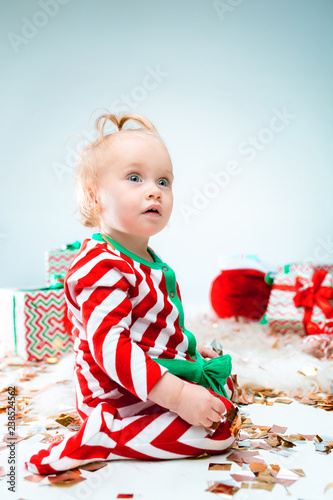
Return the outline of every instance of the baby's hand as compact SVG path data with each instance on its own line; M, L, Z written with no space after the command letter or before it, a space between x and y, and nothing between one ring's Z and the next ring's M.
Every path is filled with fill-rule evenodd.
M206 388L197 385L184 383L184 385L178 399L177 404L173 409L178 413L178 415L191 425L202 426L207 428L211 427L214 422L220 422L222 415L226 410L224 405L220 399L212 395Z
M217 352L212 349L199 345L197 345L197 350L202 357L205 358L213 358L218 357L218 356Z

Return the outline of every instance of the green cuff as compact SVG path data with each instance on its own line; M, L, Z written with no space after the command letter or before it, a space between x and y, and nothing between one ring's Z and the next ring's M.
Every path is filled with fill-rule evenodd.
M225 355L207 360L204 360L196 350L196 357L195 361L176 359L170 359L154 358L155 361L169 370L169 372L179 377L197 384L212 390L217 393L229 399L224 386L227 384L227 378L231 375L232 364L230 355Z

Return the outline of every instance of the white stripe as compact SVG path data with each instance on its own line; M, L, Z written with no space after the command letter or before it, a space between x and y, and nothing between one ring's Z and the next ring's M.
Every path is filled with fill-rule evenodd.
M116 309L123 301L126 295L122 290L115 289L98 305L95 308L92 312L87 323L86 328L87 338L91 349L94 356L94 347L93 342L94 334L101 324L105 321L105 317L112 311ZM112 337L115 337L115 328L117 332L117 338L123 327L128 328L130 322L125 318L121 318L119 325L110 325L112 332ZM129 316L126 318L130 318L130 314Z
M180 454L165 451L157 448L150 444L162 432L177 419L178 415L172 412L167 412L160 415L156 418L131 440L126 443L126 446L136 451L147 455L153 458L180 458ZM130 423L130 419L124 419L125 426Z
M99 286L104 287L111 287L115 285L119 280L123 279L124 274L119 272L118 268L112 267L109 271L104 274L101 278L91 283L91 286L83 288L80 294L78 294L76 299L78 304L81 306L90 296L93 291ZM114 263L112 259L102 259L98 257L87 263L87 267L89 263L89 268L85 274L84 272L84 276L90 272L94 265L90 266L90 265L94 260L94 264L105 261L113 265ZM79 277L73 275L73 278L78 281L82 279L82 275ZM129 275L125 275L128 282ZM133 277L132 275L130 281L133 281Z
M78 301L79 295L77 298L75 295L75 287L79 280L85 277L91 270L96 265L101 262L106 261L110 264L110 267L115 267L118 260L123 266L124 260L116 254L103 251L101 253L89 261L81 267L74 273L71 276L67 281L67 285L73 302ZM120 277L124 276L131 285L135 287L135 276L134 272L122 273L118 272ZM108 286L108 273L101 278L101 279L94 283L95 287L97 283L101 286ZM74 260L71 269L75 261L78 262L95 246L94 244L91 248L87 248L79 258ZM128 263L129 272L131 267Z
M131 362L131 369L133 385L135 391L139 398L146 401L148 395L147 392L147 373L145 357L143 350L134 343L132 343Z
M144 318L138 318L133 324L131 328L131 336L136 342L140 342L144 334L149 326L156 321L158 313L163 310L164 306L163 295L158 287L161 281L162 277L162 271L157 273L152 273L151 278L156 284L155 290L157 294L156 302L147 312ZM151 293L151 289L143 276L143 280L139 286L139 293L140 301L137 297L133 302L133 306L138 305L147 295ZM144 274L140 268L140 274Z
M178 437L178 442L187 445L202 449L215 451L220 450L224 450L231 446L236 439L232 436L227 439L218 439L214 440L213 437L207 436L207 431L203 427L199 426L191 426L179 439Z
M172 303L172 309L169 315L167 316L166 321L167 325L164 329L160 330L159 334L155 341L155 346L147 351L147 354L152 357L158 356L165 351L165 347L168 342L170 338L175 332L175 328L174 323L178 317L179 313L177 308Z

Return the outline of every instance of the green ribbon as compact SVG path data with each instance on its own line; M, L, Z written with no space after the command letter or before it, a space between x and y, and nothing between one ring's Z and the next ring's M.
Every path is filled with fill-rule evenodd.
M68 244L66 244L64 245L65 249L72 250L76 250L80 249L81 245L81 242L79 241L75 241L75 242Z
M274 279L277 273L273 272L270 272L265 275L264 280L267 284L271 286L272 284L273 286L274 280Z
M63 288L64 286L64 282L65 274L56 274L50 276L50 287L48 288L52 289Z
M286 274L290 272L290 265L292 264L286 264L284 267L283 272Z
M189 381L194 382L223 396L229 399L229 398L224 387L231 372L232 366L231 357L229 354L206 360L196 351L196 357L195 361L192 361L180 359L170 359L154 358L154 361L168 369L170 373Z
M267 319L266 312L265 312L259 323L259 324L264 325L266 325L268 323Z

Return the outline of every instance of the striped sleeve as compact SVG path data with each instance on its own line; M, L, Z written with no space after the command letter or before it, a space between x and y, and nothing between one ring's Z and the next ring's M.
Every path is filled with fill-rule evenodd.
M89 266L89 271L77 280L75 288L76 299L81 311L83 327L86 333L89 346L93 357L102 370L106 373L115 381L145 402L149 393L156 382L167 370L151 359L130 337L130 331L132 320L132 304L130 298L131 281L135 280L135 272L121 259L114 260L105 254L98 257L94 267ZM70 282L78 274L74 272L68 279L68 286L73 289ZM121 269L125 265L126 269Z

